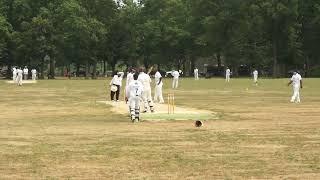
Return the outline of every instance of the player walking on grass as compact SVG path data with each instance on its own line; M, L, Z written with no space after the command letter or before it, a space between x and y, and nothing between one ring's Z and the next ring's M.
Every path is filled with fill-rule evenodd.
M116 95L116 101L119 102L120 90L121 90L122 82L122 81L124 74L123 72L118 72L113 78L110 83L111 88L111 92L110 97L111 95L111 101L114 101L114 95Z
M155 90L154 101L157 102L158 102L158 99L160 104L164 103L164 101L162 93L163 82L162 81L162 76L160 72L159 73L159 69L155 74Z
M195 80L199 80L199 72L198 68L195 68L194 70L194 74Z
M300 88L302 89L303 87L302 82L302 78L300 74L296 72L294 72L292 77L289 83L288 82L288 86L293 85L293 95L291 99L291 102L294 103L294 102L296 103L300 103Z
M132 122L135 122L135 120L139 121L140 119L140 101L142 97L143 91L144 88L142 83L139 81L138 80L139 75L137 73L133 75L133 79L127 87L126 92L126 96L128 100L130 109L131 118Z
M138 77L138 82L139 80L142 84L144 89L143 90L142 98L144 102L144 113L148 112L148 106L150 110L152 112L154 112L154 106L151 94L151 85L150 85L152 81L149 75L145 73L145 69L143 68L141 68L140 73Z
M13 75L12 78L15 83L16 81L17 75L17 71L16 67L13 67L12 71Z
M173 89L177 89L179 84L179 80L180 74L179 72L174 70L174 71L171 72L171 74L173 77L172 87Z
M231 71L227 66L226 73L226 82L230 82Z
M23 71L20 67L17 71L17 79L16 77L17 84L18 86L22 86Z
M255 85L258 85L258 71L255 69L253 72L253 77Z

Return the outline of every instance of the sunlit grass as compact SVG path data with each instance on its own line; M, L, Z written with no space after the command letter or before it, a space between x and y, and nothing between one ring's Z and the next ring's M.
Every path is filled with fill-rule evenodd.
M230 84L226 84L223 79L203 79L196 81L189 79L182 79L180 89L175 90L176 104L183 106L213 111L219 115L219 119L212 121L204 120L204 128L195 128L192 121L169 121L143 122L139 124L131 124L128 117L110 113L110 107L95 102L101 100L109 99L108 80L69 80L41 81L37 84L30 84L20 87L0 81L0 179L52 179L93 179L106 178L122 179L135 178L158 179L211 179L220 178L231 179L239 177L246 178L279 178L318 179L320 175L320 90L320 79L305 79L305 86L302 92L302 104L290 104L291 88L286 86L288 79L263 79L258 86L254 86L250 79L233 79ZM170 80L165 80L165 94L172 91L170 87Z

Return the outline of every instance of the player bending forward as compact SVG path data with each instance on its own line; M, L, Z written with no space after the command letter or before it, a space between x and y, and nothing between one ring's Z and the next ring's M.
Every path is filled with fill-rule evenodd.
M293 84L293 95L291 99L291 101L292 103L297 102L295 103L300 103L300 87L301 89L303 88L302 83L302 78L300 74L296 72L294 72L292 77L289 83L288 82L288 86L292 84Z
M126 97L128 98L130 110L131 118L132 122L138 121L141 119L139 118L140 112L140 101L142 97L143 90L143 86L141 82L139 81L138 80L138 74L134 74L133 76L134 80L127 86L126 93Z

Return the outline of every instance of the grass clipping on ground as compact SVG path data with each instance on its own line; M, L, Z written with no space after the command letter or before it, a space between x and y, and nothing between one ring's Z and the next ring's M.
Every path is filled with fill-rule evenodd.
M175 106L175 109L173 114L169 114L168 111L168 105L166 104L155 104L155 112L153 113L147 112L149 113L141 113L141 118L143 120L151 121L172 120L214 120L218 119L218 117L216 113L210 111L194 109L195 108L188 108ZM101 101L97 102L112 106L111 111L118 114L129 115L129 109L128 105L124 102ZM141 107L141 108L140 107L141 111L145 108ZM143 104L142 102L141 105Z

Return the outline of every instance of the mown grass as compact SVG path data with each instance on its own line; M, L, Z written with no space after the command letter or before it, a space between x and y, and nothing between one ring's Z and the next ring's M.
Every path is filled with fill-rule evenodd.
M233 179L243 178L264 179L271 178L320 179L320 79L305 79L301 104L290 104L291 88L286 86L287 79L263 79L256 88L249 79L236 79L227 84L221 79L214 79L195 81L191 79L182 79L180 88L175 91L177 105L214 111L219 114L219 120L208 120L204 122L205 126L199 129L195 128L192 121L143 122L138 124L131 124L127 117L111 113L110 107L95 102L108 98L107 80L67 80L41 81L37 84L30 84L19 87L0 81L0 179L189 179ZM170 91L170 80L165 80L165 95Z

